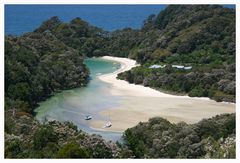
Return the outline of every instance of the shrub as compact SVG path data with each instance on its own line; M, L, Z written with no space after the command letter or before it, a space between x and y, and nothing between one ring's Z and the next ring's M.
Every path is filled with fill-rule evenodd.
M196 87L194 88L190 91L188 95L191 97L203 97L204 95L204 90L200 87Z

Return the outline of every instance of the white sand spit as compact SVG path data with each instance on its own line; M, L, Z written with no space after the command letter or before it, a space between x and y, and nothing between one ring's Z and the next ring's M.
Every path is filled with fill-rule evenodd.
M126 58L113 57L107 56L102 57L108 60L115 61L121 63L121 68L113 73L102 75L99 76L99 79L112 85L110 92L114 95L122 97L121 103L118 107L114 108L107 108L99 114L106 116L110 115L112 126L111 128L103 129L110 131L123 131L138 124L141 120L143 122L148 120L149 118L159 116L167 119L172 122L176 123L182 121L189 123L195 123L204 118L209 118L216 115L226 113L231 113L235 112L235 104L231 103L219 103L209 99L210 98L194 98L186 96L180 96L167 94L150 88L139 85L131 84L125 81L116 79L118 73L129 70L134 67L137 66L136 61ZM90 125L91 127L103 130L102 126L106 122L100 121L96 121L92 120Z

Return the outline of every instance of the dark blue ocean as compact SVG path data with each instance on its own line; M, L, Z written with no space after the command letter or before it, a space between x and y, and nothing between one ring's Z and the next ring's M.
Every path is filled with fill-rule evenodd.
M53 16L57 16L64 22L68 22L74 18L79 17L93 25L100 27L106 30L112 31L117 29L121 29L126 27L130 27L136 29L141 28L145 19L151 14L157 14L167 6L165 5L5 5L5 34L10 34L19 35L28 32L32 31L41 25L42 22L48 19Z
M41 25L42 22L48 19L53 16L57 16L64 22L68 22L74 18L79 17L93 25L100 27L106 30L111 31L124 28L129 27L136 29L141 28L145 19L151 14L157 14L167 6L165 5L5 5L5 34L21 35L23 33L32 31ZM235 5L224 5L226 7L235 8Z

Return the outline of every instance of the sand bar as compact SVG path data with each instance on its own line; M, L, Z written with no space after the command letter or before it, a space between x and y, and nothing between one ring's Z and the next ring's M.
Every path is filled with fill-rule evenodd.
M101 121L91 121L90 127L102 130L115 131L121 132L127 129L136 125L141 121L143 122L148 120L149 118L157 116L163 117L167 119L172 122L176 123L182 121L189 123L195 123L204 118L208 118L218 114L229 113L235 112L235 104L231 103L219 103L209 99L210 98L194 98L187 96L180 96L167 94L141 85L130 84L125 81L116 79L118 73L129 70L136 66L136 61L127 58L123 58L106 56L105 55L104 59L115 61L121 63L121 68L118 70L112 73L99 76L99 79L103 81L111 84L110 91L112 95L117 96L121 96L122 98L120 106L113 108L107 108L99 113L104 116L110 115L112 126L113 127L106 129L101 128L105 122Z

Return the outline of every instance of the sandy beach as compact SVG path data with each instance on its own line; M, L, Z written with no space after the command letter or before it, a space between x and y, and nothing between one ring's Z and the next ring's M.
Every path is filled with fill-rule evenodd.
M115 96L120 96L121 98L120 106L113 108L106 108L106 110L100 112L99 114L105 116L109 115L112 123L112 128L103 129L102 127L105 122L93 120L90 125L92 128L101 129L99 130L117 131L122 132L128 128L132 127L136 125L141 121L142 122L147 121L149 118L158 116L163 117L167 119L172 122L176 123L182 121L189 123L195 123L204 118L208 118L218 114L229 113L235 112L235 104L231 103L219 103L209 99L210 98L194 98L187 96L180 96L167 94L141 85L130 84L125 81L116 79L118 73L129 70L134 67L137 66L136 61L126 58L121 58L115 57L105 56L102 58L109 60L115 61L121 63L121 68L118 70L112 73L99 76L99 79L110 84L111 84L110 93Z

